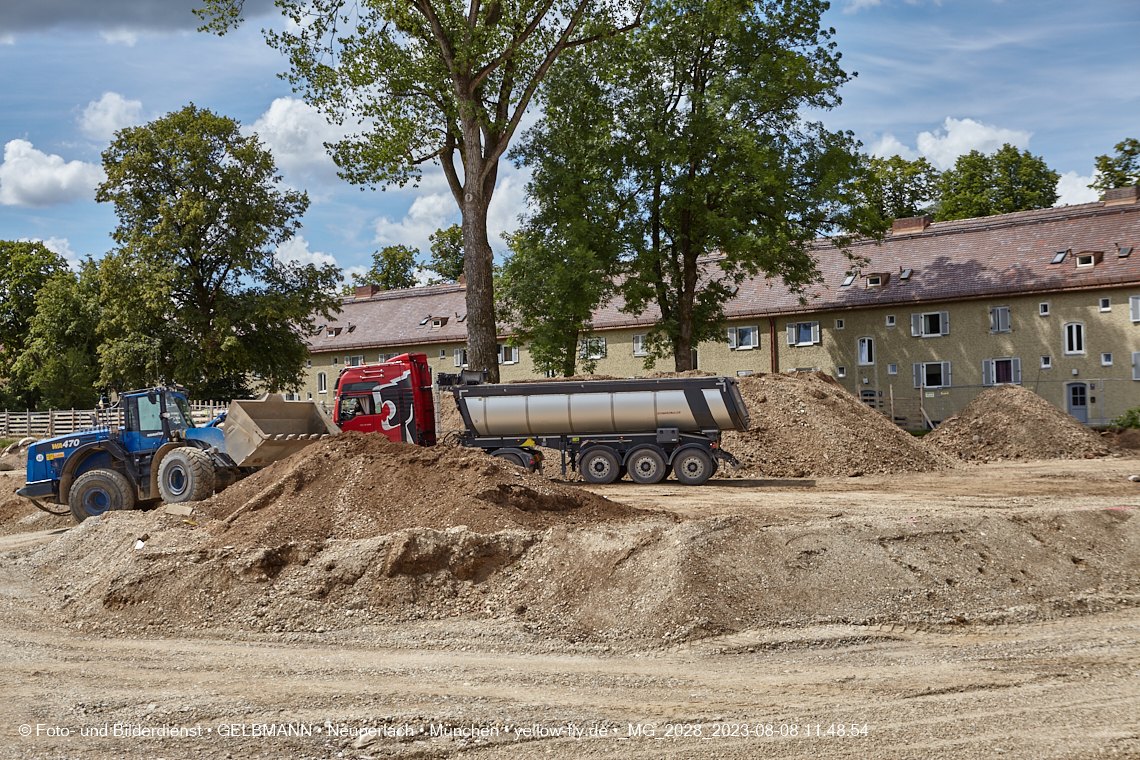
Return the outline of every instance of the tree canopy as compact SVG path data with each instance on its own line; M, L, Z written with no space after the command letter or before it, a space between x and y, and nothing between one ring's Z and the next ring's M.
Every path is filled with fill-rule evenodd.
M865 205L857 183L864 171L851 133L833 133L803 118L803 108L826 109L838 104L837 88L847 80L827 31L818 25L826 3L819 0L776 2L661 0L647 9L644 26L584 55L591 57L580 65L562 65L555 77L568 82L548 85L579 99L553 118L548 114L528 136L527 154L554 173L566 154L563 133L594 144L614 143L596 156L597 182L587 173L579 192L614 196L623 250L619 290L627 312L638 314L654 306L661 316L648 335L649 362L671 354L677 371L691 368L692 349L703 340L723 340L724 304L746 276L778 277L796 293L819 278L812 243L820 235L833 232L836 249L846 252L850 234L881 235L885 222Z
M415 271L417 267L418 250L404 245L396 245L383 248L373 253L371 269L362 274L354 273L352 277L354 285L376 285L382 290L389 290L409 288L416 286ZM346 288L351 291L352 285Z
M463 233L460 225L454 224L447 228L440 229L429 236L431 253L429 262L424 268L439 275L440 280L433 280L432 284L458 282L464 273Z
M36 310L36 293L52 278L68 269L63 257L51 251L40 242L22 242L0 241L0 377L8 379L0 400L4 406L35 406L37 397L31 389L14 382L12 367L27 346L29 329Z
M1101 155L1096 157L1095 162L1096 170L1093 183L1089 187L1104 192L1110 189L1140 185L1140 140L1133 138L1127 138L1115 146L1116 156Z
M238 122L192 105L143 126L121 130L103 156L107 180L97 189L96 200L113 204L120 221L112 236L118 246L102 260L99 270L103 307L100 329L104 339L99 348L102 383L110 387L145 386L160 380L184 384L196 397L224 399L247 393L250 374L268 391L299 389L307 347L304 338L313 331L315 313L328 316L337 303L335 291L340 271L334 266L294 265L275 259L274 249L293 235L309 202L304 193L280 190L272 157L255 136L241 136Z
M589 44L639 22L642 0L521 0L512 3L446 0L377 0L361 5L343 0L277 0L292 26L284 32L267 34L269 43L289 57L288 79L306 100L338 123L362 124L358 132L331 147L342 177L361 186L416 181L425 163L438 162L463 216L469 358L473 369L486 369L492 382L498 379L492 252L487 235L487 211L497 180L499 164L551 66L564 51ZM223 33L241 20L242 0L207 0L199 12L208 30Z
M868 157L867 162L868 175L864 186L868 204L875 213L887 220L919 216L925 213L938 201L940 172L923 157L910 162L897 155L888 158Z
M1058 200L1057 185L1060 175L1048 167L1043 159L1006 143L992 155L987 156L976 150L959 157L953 167L942 173L939 211L936 218L940 221L986 216L1051 207Z

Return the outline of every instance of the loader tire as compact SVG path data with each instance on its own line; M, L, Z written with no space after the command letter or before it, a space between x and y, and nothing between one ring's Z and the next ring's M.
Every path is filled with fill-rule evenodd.
M214 493L216 481L213 463L204 451L191 447L181 447L170 451L162 461L159 471L158 480L159 491L164 502L170 504L199 501L209 498Z
M715 464L711 456L702 449L693 448L684 450L675 457L673 466L676 479L684 485L700 485L706 482L715 471Z
M70 489L68 496L69 505L74 518L79 524L89 517L101 515L112 510L130 510L134 508L136 499L135 489L125 476L116 471L105 469L97 469L85 473L75 480Z

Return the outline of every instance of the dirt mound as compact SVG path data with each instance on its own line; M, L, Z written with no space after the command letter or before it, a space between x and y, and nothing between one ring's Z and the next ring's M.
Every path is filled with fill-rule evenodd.
M1003 384L984 391L958 413L947 419L923 439L927 448L967 460L983 461L997 459L1072 459L1109 455L1109 448L1096 433L1028 389L1013 384Z
M0 535L6 535L70 527L74 522L69 512L63 516L52 516L38 509L28 500L15 495L15 491L24 485L24 477L2 476L0 480ZM67 510L66 506L48 504L48 507L56 511Z
M745 432L728 431L723 434L723 448L738 458L744 467L739 471L721 471L727 475L782 477L837 476L872 473L922 472L943 469L954 464L946 456L923 447L917 439L894 425L883 415L861 402L828 375L820 372L791 372L778 374L753 375L739 378L739 386L751 419L751 427Z
M463 525L483 534L511 528L542 529L554 524L631 518L638 512L577 488L559 485L474 449L422 448L410 444L394 443L380 435L349 432L318 442L236 484L211 499L194 505L195 510L219 522L209 525L218 545L267 546L332 538L361 539L416 527L440 529Z
M1119 449L1124 452L1140 450L1140 429L1132 428L1121 428L1119 429L1110 429L1101 433L1101 437L1104 442L1111 447Z

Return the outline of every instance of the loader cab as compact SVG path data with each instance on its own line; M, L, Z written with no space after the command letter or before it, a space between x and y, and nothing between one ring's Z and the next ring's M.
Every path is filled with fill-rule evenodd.
M169 432L194 428L189 405L184 394L167 389L150 389L125 394L126 425L123 432L123 441L131 452L153 451L169 438Z

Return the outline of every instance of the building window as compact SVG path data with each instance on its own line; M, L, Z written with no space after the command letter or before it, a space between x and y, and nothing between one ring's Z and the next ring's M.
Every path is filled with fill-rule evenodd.
M885 323L888 328L892 328L896 326L896 315L886 315Z
M1039 305L1039 316L1048 316L1050 313L1050 302L1040 302Z
M332 364L338 366L339 364L339 358L338 356L334 356L332 360Z
M605 358L606 354L606 339L603 337L590 337L579 340L579 357L588 360L595 360Z
M883 283L881 275L869 275L867 278L867 288L874 288L881 287Z
M308 392L307 394L308 400L310 400L311 401L313 396L312 392Z
M860 398L863 403L867 404L873 408L882 408L882 401L879 399L877 390L868 389L860 391Z
M951 386L951 362L926 362L913 364L914 382L914 388L938 388Z
M998 384L1021 384L1021 363L1020 358L983 359L983 386L990 386Z
M996 307L990 309L991 333L1004 333L1011 332L1010 319L1010 310L1008 306Z
M735 350L750 350L759 346L759 332L758 327L754 326L748 327L736 327L728 328L728 338L729 348Z
M1084 354L1083 324L1079 323L1069 323L1065 325L1065 354L1069 355L1076 354Z
M633 336L633 355L642 357L648 355L646 343L647 334L638 334Z
M912 313L911 320L912 337L931 337L949 334L948 317L948 311L926 313Z
M1132 322L1140 322L1140 296L1130 296L1129 302L1130 304L1130 318Z
M446 349L441 348L439 354L439 359L443 360L446 359Z
M835 319L835 330L843 330L845 327L845 319Z
M874 347L873 338L868 337L858 338L858 364L862 366L874 365Z
M498 344L498 363L504 365L512 365L518 363L518 359L519 351L518 347L504 344Z
M320 372L317 376L318 393L327 393L327 378L326 373Z
M837 372L836 374L838 378L846 378L846 366L837 366Z
M890 363L892 364L888 364L888 375L897 375L898 371L898 365L894 363Z
M307 367L305 368L311 368L312 366L312 361L310 360L306 360L305 366Z
M1111 312L1111 298L1109 297L1099 298L1099 312Z
M820 343L820 331L818 322L804 322L800 323L788 323L786 328L787 332L787 342L789 346L806 346Z
M454 367L468 367L468 361L467 350L464 348L456 348L453 352Z
M353 356L345 356L345 366L360 366L364 364L364 355L357 355Z
M1040 369L1052 369L1052 360L1050 355L1040 356Z
M1095 255L1091 253L1085 253L1083 254L1079 254L1076 258L1076 267L1092 267L1095 263Z
M856 274L847 274L841 284L841 287L848 287L853 284L856 277Z
M1113 366L1113 353L1101 353L1101 366Z

